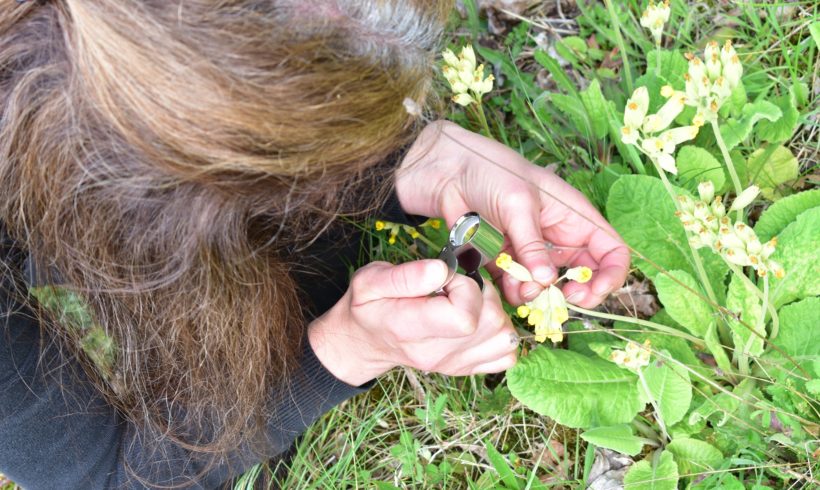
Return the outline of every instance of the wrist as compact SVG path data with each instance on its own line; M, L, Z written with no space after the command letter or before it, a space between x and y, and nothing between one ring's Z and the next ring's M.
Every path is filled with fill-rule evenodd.
M325 369L342 382L352 386L360 386L392 369L395 365L377 358L367 343L367 336L351 327L352 321L343 314L338 306L344 303L344 297L337 305L309 325L308 332L308 340L315 355Z

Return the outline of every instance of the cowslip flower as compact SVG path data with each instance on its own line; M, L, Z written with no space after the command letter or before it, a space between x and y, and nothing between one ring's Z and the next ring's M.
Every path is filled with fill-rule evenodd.
M534 327L534 339L538 342L544 342L548 337L554 344L563 341L563 333L562 326L569 318L566 300L561 290L554 285L550 285L539 294L536 298L517 309L518 317L526 318L529 325Z
M641 16L640 23L643 27L649 29L656 43L660 45L664 26L668 21L670 14L669 0L656 4L652 1L649 2L648 6Z
M651 342L647 338L642 345L632 341L628 341L624 350L613 350L609 359L621 367L636 370L643 367L648 366L651 355Z
M450 85L454 94L452 100L463 107L474 103L480 105L482 96L492 90L494 78L492 74L484 77L484 64L476 66L477 61L472 46L463 47L458 57L451 50L445 49L442 53L445 65L442 69L442 73Z
M708 43L704 51L704 61L691 53L686 54L689 64L687 72L684 76L685 86L686 104L698 109L693 123L700 125L716 120L717 112L740 82L743 70L738 56L730 40L727 40L722 49L715 41Z
M527 268L520 264L512 260L511 256L506 253L500 253L495 262L498 267L506 272L519 281L524 282L529 282L533 281L533 277Z
M735 211L744 209L746 207L756 198L760 191L759 187L752 185L740 193L734 200L729 210Z
M593 271L588 267L582 266L578 266L567 270L564 276L569 280L575 281L579 283L585 283L589 281L592 277Z
M646 87L640 87L634 91L627 103L624 114L624 125L621 129L621 138L624 143L635 146L666 172L677 174L677 169L673 155L675 148L680 144L696 137L698 130L698 125L693 125L667 129L684 108L687 98L686 94L675 90L670 86L664 86L661 90L661 95L668 99L656 114L647 115L649 98Z

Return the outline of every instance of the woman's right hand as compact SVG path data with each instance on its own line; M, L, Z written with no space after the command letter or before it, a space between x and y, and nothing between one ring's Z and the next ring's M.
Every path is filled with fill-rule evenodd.
M447 295L431 296L446 280L447 268L443 261L431 259L396 265L374 261L356 272L346 293L336 305L309 326L309 340L314 351L326 369L339 379L353 386L358 386L399 365L450 375L464 375L505 371L515 363L518 338L495 289L489 285L482 292L473 280L457 274L447 286Z

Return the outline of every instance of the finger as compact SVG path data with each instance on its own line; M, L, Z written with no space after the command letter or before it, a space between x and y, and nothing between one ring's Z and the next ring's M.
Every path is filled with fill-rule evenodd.
M485 374L502 372L514 366L517 360L517 353L512 352L496 360L476 366L471 369L471 374Z
M488 339L481 343L464 351L460 356L463 363L468 366L475 366L489 363L517 350L520 339L510 324L500 330Z
M374 262L358 270L351 281L351 287L354 298L354 306L387 298L403 298L424 297L437 290L443 285L447 277L448 271L446 264L442 260L429 259L409 262L398 265L394 265L384 262Z
M507 206L504 218L506 229L514 251L514 258L531 272L535 280L543 285L549 284L556 276L556 272L549 259L541 230L540 221L541 202L537 197L527 190L511 191L506 197Z

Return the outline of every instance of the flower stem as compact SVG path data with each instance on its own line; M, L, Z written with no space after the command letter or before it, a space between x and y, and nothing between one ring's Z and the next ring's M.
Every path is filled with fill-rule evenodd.
M625 44L621 31L620 23L615 10L612 0L605 0L605 2L616 38L617 45L621 53L623 64L623 69L627 86L627 92L631 94L633 91L633 85L632 76Z
M658 41L658 43L656 43L656 59L655 74L657 78L660 78L661 74L661 45Z
M755 283L748 278L738 266L729 262L724 259L724 260L735 275L741 278L747 286L752 289L759 299L763 300L763 304L770 314L772 321L772 328L768 339L773 340L779 332L779 317L774 306L764 294L760 290Z
M705 346L704 342L700 339L674 328L654 322L637 318L601 312L587 309L567 303L567 308L576 312L592 317L600 318L617 321L622 321L639 325L645 326L652 329L685 339L702 348Z
M642 368L637 368L637 374L642 386L655 412L657 422L662 434L663 439L662 442L670 441L671 439L668 433L659 408L649 389L642 371Z
M715 118L711 123L714 135L730 175L736 195L740 195L743 189L739 178L726 145L722 137L718 123ZM737 216L737 222L743 222L743 210L741 209L736 210Z
M484 131L486 137L494 139L491 132L484 112L483 107L479 99L476 106L476 112L483 131Z

